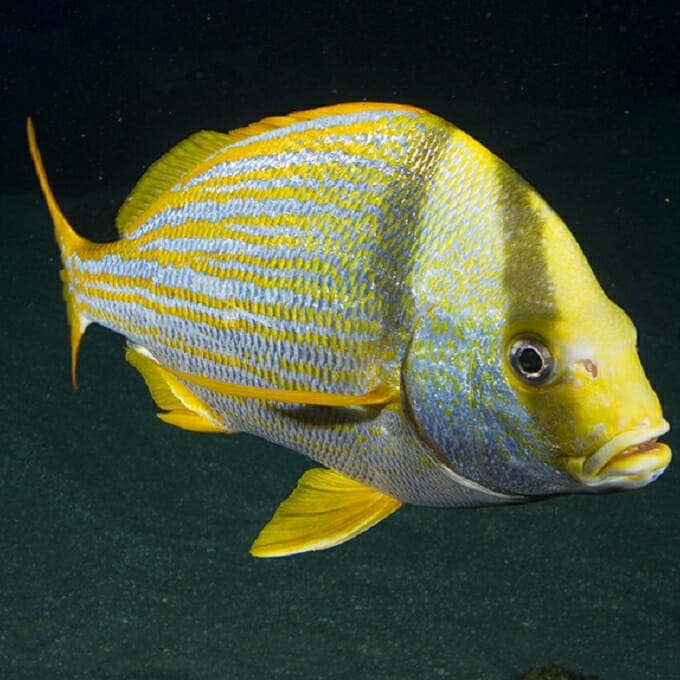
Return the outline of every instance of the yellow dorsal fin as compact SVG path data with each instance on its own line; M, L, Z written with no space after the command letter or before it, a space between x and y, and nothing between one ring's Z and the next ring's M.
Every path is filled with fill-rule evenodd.
M30 117L26 120L26 126L29 148L41 189L45 199L54 226L55 236L61 255L61 260L65 267L62 271L63 291L70 330L71 340L71 370L73 387L77 386L76 372L78 351L80 342L89 322L77 309L76 302L68 287L68 279L69 273L67 260L74 251L86 248L91 243L77 234L69 224L56 201L47 179L46 173L38 147L32 121Z
M140 372L143 377L152 397L157 405L167 413L158 413L159 418L165 422L187 430L206 432L226 432L209 408L184 385L171 374L152 359L145 350L139 347L128 345L126 351L126 360Z
M138 219L146 210L155 198L171 188L194 168L205 161L208 157L238 140L230 135L212 131L200 131L179 143L151 165L139 180L120 208L116 218L116 227L121 237L129 236L137 225Z
M413 113L426 113L423 109L409 105L377 102L350 102L326 106L313 109L293 112L285 116L271 116L250 124L244 127L231 130L229 136L235 139L242 139L258 135L273 129L285 127L293 124L329 116L349 114L367 111L387 110L401 110Z
M374 407L381 408L399 399L399 391L387 385L381 384L369 392L360 395L340 394L300 390L257 387L227 382L203 376L199 376L173 369L165 369L178 378L225 396L249 398L299 404L335 407Z
M271 520L262 530L249 550L254 557L276 557L333 547L351 539L380 522L399 508L403 504L395 499L332 470L318 468L305 471L291 495L280 504Z

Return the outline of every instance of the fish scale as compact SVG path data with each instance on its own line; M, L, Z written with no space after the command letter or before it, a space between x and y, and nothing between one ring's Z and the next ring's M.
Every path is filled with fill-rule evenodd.
M209 347L221 346L228 361L211 361L201 370L211 377L257 385L269 384L275 375L277 387L339 391L371 389L356 356L364 356L366 365L374 359L376 342L386 336L385 319L389 317L380 301L395 298L384 286L394 281L377 281L366 262L388 260L402 272L408 268L403 256L381 252L374 247L380 243L394 246L394 239L377 241L372 234L401 224L389 220L389 201L362 200L366 178L358 171L347 181L347 167L338 166L342 159L356 169L357 154L346 151L353 143L350 130L359 123L342 121L337 127L349 133L335 134L319 131L330 150L286 152L297 140L273 135L258 141L279 164L270 163L265 176L262 155L223 162L231 147L215 156L215 166L188 179L166 195L171 208L154 205L153 214L131 230L116 257L72 263L73 292L87 309L97 309L97 321L119 331L169 365L182 366L188 355L205 357ZM364 157L362 170L371 173L373 189L385 193L399 165L407 168L409 151L402 130L384 117L370 122L376 132L366 134L374 143L361 149L370 150L373 157ZM246 255L238 243L219 237L214 228L234 222L263 227L270 233L287 227L286 215L296 215L296 230L305 234L298 248L288 249L286 257L273 253L269 243L253 243ZM96 288L96 280L125 281L130 271L136 280L162 282L164 300L181 300L175 313L171 304L162 304L147 286L134 286L136 297ZM181 352L153 339L150 333L136 333L133 325L120 326L116 319L141 318L147 326L150 314L138 311L160 305L151 325L159 329L158 337L180 334L185 339ZM337 248L335 234L347 233L347 223L361 226L354 233L362 250L362 271L351 265L347 253ZM267 316L257 301L277 300L276 310L315 307L315 319L284 320L281 314ZM195 334L195 315L186 316L199 300L207 315L201 334ZM248 176L258 170L258 190L241 199L228 189L249 193ZM330 333L335 338L333 355L316 351ZM253 353L255 347L258 361L241 361L242 371L233 363L236 356ZM342 176L341 193L352 199L341 204L333 178ZM211 242L210 253L189 246L199 239ZM308 369L300 372L294 357L303 355ZM87 273L88 289L80 288L79 272ZM226 317L231 328L226 336L219 328ZM156 232L168 234L160 246ZM306 173L317 172L311 187ZM223 202L215 201L214 195L226 192ZM368 380L375 380L374 371L368 371ZM356 304L356 292L364 304ZM172 230L182 235L173 239ZM319 183L328 188L319 192ZM298 169L303 175L290 174Z
M421 109L403 105L362 103L338 105L267 119L228 133L198 132L151 166L120 209L116 222L121 238L115 243L93 244L76 235L60 211L48 184L29 120L29 145L62 254L64 291L71 332L73 378L79 342L90 322L121 332L128 340L127 358L142 374L165 422L187 429L211 432L248 432L302 452L328 468L308 470L250 548L255 556L276 556L330 547L354 537L407 503L446 506L510 503L546 495L612 488L636 488L656 479L670 462L670 450L656 438L669 429L637 358L633 323L603 293L571 233L540 196L510 168L458 128Z

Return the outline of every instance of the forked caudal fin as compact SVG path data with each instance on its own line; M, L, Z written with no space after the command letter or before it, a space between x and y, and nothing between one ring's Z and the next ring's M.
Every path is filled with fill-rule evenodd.
M29 149L44 198L54 225L56 240L60 250L62 263L64 267L61 273L64 286L63 290L67 311L67 316L71 333L71 369L73 386L77 387L76 372L77 357L80 341L89 322L78 312L75 299L68 289L69 269L69 258L76 251L86 246L89 242L76 233L66 219L58 205L49 185L36 140L32 121L29 116L26 125Z

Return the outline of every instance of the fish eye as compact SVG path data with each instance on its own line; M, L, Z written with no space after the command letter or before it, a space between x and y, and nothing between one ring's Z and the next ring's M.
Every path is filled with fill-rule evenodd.
M554 360L548 348L540 339L530 336L522 336L514 339L510 345L508 355L509 362L516 375L524 382L531 385L543 385L553 376Z

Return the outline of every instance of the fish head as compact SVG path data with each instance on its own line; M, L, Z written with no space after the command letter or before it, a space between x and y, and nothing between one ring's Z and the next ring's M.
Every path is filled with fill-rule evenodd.
M670 463L670 448L657 440L670 429L663 416L659 400L647 379L637 353L635 329L631 320L618 306L607 300L599 304L585 305L574 317L548 321L527 320L507 330L503 343L503 372L506 383L515 393L519 409L526 415L544 440L549 462L565 472L584 490L627 489L642 487L658 478Z
M640 488L659 477L671 461L671 450L657 439L669 430L658 399L648 381L638 358L635 327L627 314L606 296L572 234L545 202L507 166L501 165L496 174L498 201L491 217L486 213L486 232L470 239L476 252L465 255L473 264L460 263L460 252L449 258L456 268L447 277L442 266L428 282L428 294L415 317L409 347L402 368L403 409L436 457L460 477L497 492L534 496L612 489Z
M531 199L542 237L533 257L537 270L528 275L525 264L509 261L505 272L506 306L509 322L503 333L503 375L522 408L545 435L552 453L551 460L581 486L593 490L609 488L637 488L654 481L667 467L671 458L670 448L657 439L670 429L663 417L660 403L645 374L638 355L636 330L629 316L605 295L580 249L565 225L540 200ZM505 249L511 260L516 260L520 255L515 244ZM540 290L543 299L533 299Z

